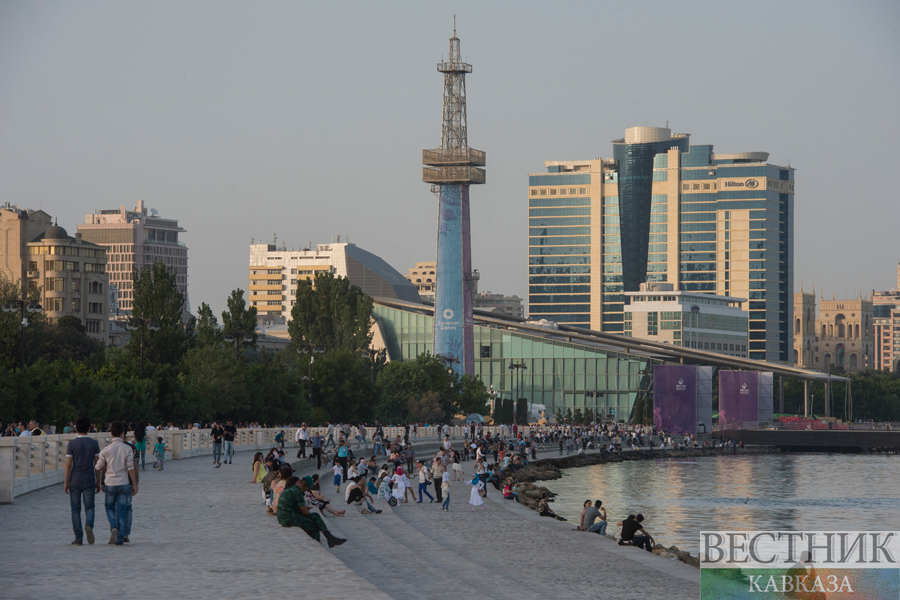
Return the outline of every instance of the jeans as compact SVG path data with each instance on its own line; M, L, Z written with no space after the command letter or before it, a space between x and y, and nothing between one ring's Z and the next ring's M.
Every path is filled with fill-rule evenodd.
M376 456L378 456L382 455L383 451L383 447L381 443L382 442L375 442L374 445L374 452Z
M305 458L307 457L306 452L306 446L307 440L303 439L299 439L298 442L300 446L300 449L298 454L298 458Z
M106 486L105 491L105 506L108 520L110 525L110 529L117 528L117 534L116 543L122 543L125 536L129 526L127 512L131 504L132 496L132 489L130 484L114 486Z
M439 502L443 501L442 482L438 477L434 477L434 483L435 493L436 497Z
M218 464L221 462L222 452L222 443L213 443L213 453L214 463Z
M95 515L95 483L86 484L70 483L70 501L72 525L76 540L82 541L83 537L83 531L81 517L82 497L84 502L85 521L85 525L93 528Z
M139 461L142 470L145 470L145 458L146 448L139 451L138 452L138 461L136 461L135 466L136 468Z
M419 499L420 504L423 500L422 494L428 497L433 503L434 498L428 491L428 484L424 482L418 483Z
M449 492L444 495L444 499L442 504L442 508L449 511L450 494Z
M608 521L598 521L589 527L588 531L598 533L605 536L608 523Z
M324 448L327 449L329 442L332 446L336 447L336 444L334 440L333 434L329 434L326 442Z
M635 536L633 540L633 545L637 547L643 548L648 551L652 551L652 545L648 536Z
M224 443L225 463L231 464L233 460L234 452L234 441L230 441L226 440Z
M317 459L317 470L321 470L322 454L322 449L314 447L312 449L312 456Z
M360 443L364 444L366 449L368 449L368 446L366 438L364 435L358 435L357 438L357 443L358 441L357 448L361 447L360 446Z

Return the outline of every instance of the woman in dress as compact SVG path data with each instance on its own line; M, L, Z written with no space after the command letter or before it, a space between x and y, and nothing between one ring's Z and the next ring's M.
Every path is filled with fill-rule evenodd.
M472 507L471 510L474 511L475 507L480 505L483 509L487 510L483 502L481 495L481 493L485 486L477 474L476 474L469 483L472 485L472 489L470 493L470 500L469 502Z
M391 478L392 484L393 482L392 494L398 503L405 502L405 494L407 478L403 473L402 467L397 466L395 473Z
M454 476L454 481L460 481L464 478L464 474L461 463L459 451L454 450L452 457L452 468Z

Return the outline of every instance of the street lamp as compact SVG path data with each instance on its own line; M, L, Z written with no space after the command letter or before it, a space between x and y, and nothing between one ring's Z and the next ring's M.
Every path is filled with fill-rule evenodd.
M39 304L26 303L20 299L12 303L3 305L2 310L8 313L21 312L20 335L20 368L24 369L25 364L24 351L24 335L25 327L29 324L26 315L26 311L30 313L40 313L43 307Z
M238 360L240 356L240 342L242 338L245 343L251 343L253 340L253 336L248 333L237 332L233 334L229 333L230 334L225 335L224 340L227 343L235 343L236 356L236 360Z
M144 331L145 327L152 331L157 331L161 328L159 324L148 319L138 318L133 318L126 324L126 328L133 331L140 329L140 379L143 379L144 349Z
M325 354L325 349L317 346L307 345L302 345L297 347L296 353L301 354L309 354L309 373L308 377L309 395L309 401L311 407L312 405L312 381L311 368L314 361L314 354Z
M376 361L386 358L386 349L377 350L370 348L362 351L361 356L363 359L367 358L371 360L371 373L373 385L375 381L374 368Z

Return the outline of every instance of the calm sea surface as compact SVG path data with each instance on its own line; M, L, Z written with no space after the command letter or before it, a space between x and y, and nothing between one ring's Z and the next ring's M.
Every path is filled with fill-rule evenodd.
M564 470L562 479L538 483L559 494L552 506L555 512L576 523L584 500L601 499L608 511L609 533L615 533L615 524L630 514L643 513L645 528L661 543L695 552L700 548L699 531L704 530L900 530L900 455L775 454L769 455L731 456L633 461Z

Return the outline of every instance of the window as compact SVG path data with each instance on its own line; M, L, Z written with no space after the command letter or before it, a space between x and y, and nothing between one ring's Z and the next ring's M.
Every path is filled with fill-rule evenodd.
M79 279L73 279L71 282L71 291L74 292L80 292L81 290L81 280Z

